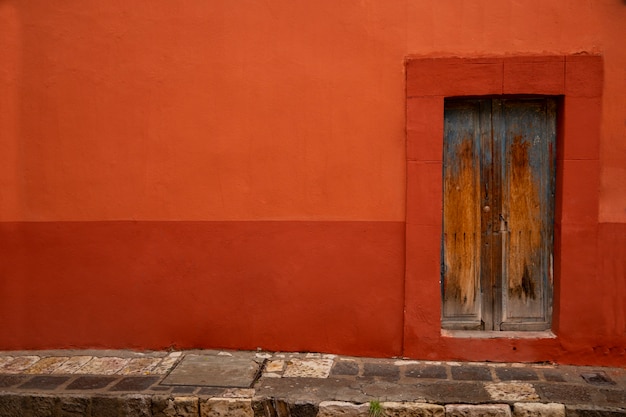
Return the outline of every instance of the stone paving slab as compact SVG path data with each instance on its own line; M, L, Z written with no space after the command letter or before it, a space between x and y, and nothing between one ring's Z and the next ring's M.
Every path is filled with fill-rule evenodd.
M23 352L0 352L0 416L163 416L246 417L357 417L478 416L626 416L626 369L615 368L562 366L547 364L507 364L444 362L347 357L315 353L212 351L141 352L119 351L27 351Z
M197 355L190 354L185 356L179 365L168 374L161 384L166 385L204 386L246 388L250 387L255 380L262 364L257 361L243 358L228 356Z

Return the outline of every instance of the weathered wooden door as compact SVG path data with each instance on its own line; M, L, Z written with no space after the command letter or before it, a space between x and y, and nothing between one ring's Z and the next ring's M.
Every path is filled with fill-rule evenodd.
M442 244L442 327L449 329L482 330L549 330L551 323L553 223L555 175L556 101L552 98L539 98L491 99L446 99L445 104L443 191L444 212Z

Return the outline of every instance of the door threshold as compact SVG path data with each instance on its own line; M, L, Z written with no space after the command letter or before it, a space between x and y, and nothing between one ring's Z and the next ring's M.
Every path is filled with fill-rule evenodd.
M493 339L501 339L505 338L512 339L553 339L557 336L551 331L486 331L464 330L451 330L441 329L441 337L460 338Z

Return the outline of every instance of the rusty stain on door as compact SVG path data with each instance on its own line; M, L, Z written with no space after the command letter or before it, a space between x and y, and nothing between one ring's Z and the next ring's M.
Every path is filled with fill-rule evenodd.
M476 205L476 173L471 138L465 138L458 146L457 153L459 157L459 162L457 168L448 170L445 177L446 191L444 199L450 207L446 212L446 232L444 236L444 242L446 258L445 262L448 275L446 297L463 308L472 309L476 300L477 274L477 248L478 244L476 229L477 224Z
M552 291L552 250L554 191L554 144L556 136L556 99L547 97L491 99L449 99L445 103L443 191L444 207L442 245L442 324L444 328L498 330L542 330L550 327Z
M443 262L442 267L444 278L442 282L443 292L443 317L461 317L470 327L474 326L481 310L480 287L480 247L481 241L479 204L480 206L480 179L479 172L480 162L478 158L480 151L480 102L456 102L453 109L445 120L448 140L444 143L445 153L455 155L455 164L444 164L444 221L445 227L442 239Z
M524 142L519 135L514 137L511 147L510 185L509 200L510 198L508 227L509 237L509 259L508 282L509 296L525 299L529 298L536 299L535 281L531 274L537 253L541 248L541 236L540 207L538 184L533 178L529 157L529 142Z

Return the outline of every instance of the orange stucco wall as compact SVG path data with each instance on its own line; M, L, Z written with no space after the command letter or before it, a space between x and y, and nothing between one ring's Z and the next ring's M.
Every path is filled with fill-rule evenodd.
M428 1L390 0L294 2L290 0L206 1L65 2L0 0L0 308L0 349L80 346L159 348L170 346L321 350L389 356L418 351L406 347L405 298L407 166L405 57L409 56L452 57L595 54L602 57L602 93L598 105L597 175L593 197L578 195L580 205L592 203L590 232L596 238L594 279L601 283L583 309L601 308L604 313L579 323L582 336L573 344L523 354L522 360L556 359L570 362L617 363L624 360L626 281L626 100L626 24L626 5L620 1ZM503 361L521 358L507 349L480 349ZM426 187L422 190L436 198L438 190ZM442 350L440 355L451 357L459 353Z

